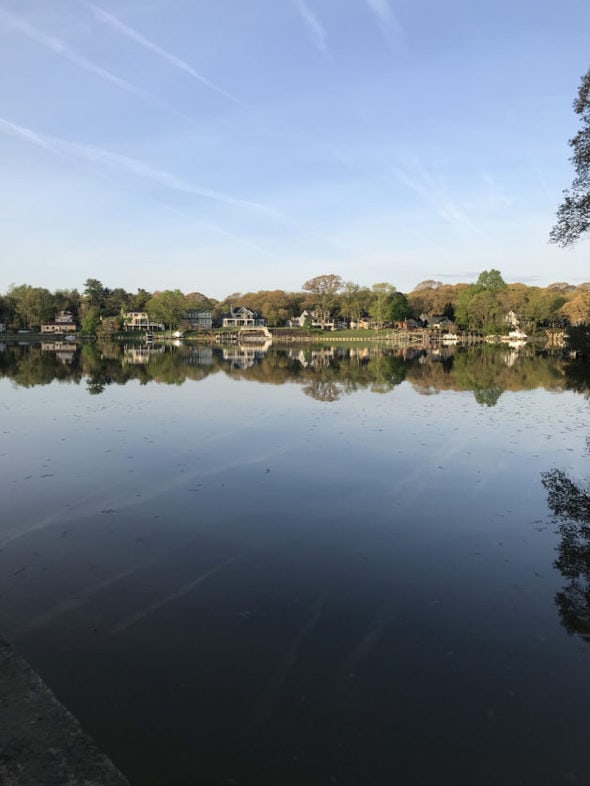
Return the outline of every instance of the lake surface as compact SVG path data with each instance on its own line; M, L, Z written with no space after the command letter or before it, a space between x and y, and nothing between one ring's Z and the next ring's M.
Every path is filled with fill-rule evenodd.
M135 786L266 785L548 786L590 783L590 596L589 403L588 366L537 355L532 349L482 348L468 352L404 352L366 347L292 349L48 346L0 347L0 630L17 646Z

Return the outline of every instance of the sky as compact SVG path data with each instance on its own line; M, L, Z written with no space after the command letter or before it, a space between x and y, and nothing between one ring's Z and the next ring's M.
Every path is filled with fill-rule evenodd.
M498 268L506 281L543 286L559 280L576 284L590 279L590 238L567 250L547 243L557 207L573 176L568 141L580 127L572 106L581 77L590 67L590 2L584 0L265 0L0 0L0 293L13 284L82 289L87 278L97 278L108 288L197 291L219 300L231 293L271 289L297 291L312 276L332 273L362 285L387 281L406 293L427 278L449 283L474 281L483 269Z

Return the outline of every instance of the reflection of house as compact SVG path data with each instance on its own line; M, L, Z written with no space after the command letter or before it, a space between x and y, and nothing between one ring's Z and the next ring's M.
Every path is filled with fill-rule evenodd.
M49 342L41 342L41 352L50 352L55 353L55 357L64 364L71 364L74 359L76 351L71 342L63 341L53 341Z
M256 312L241 306L240 308L235 309L231 309L229 313L223 315L222 322L223 327L262 327L266 325L266 320Z
M313 367L311 368L325 367L329 367L332 363L335 357L335 348L327 348L318 350L293 350L289 352L289 356L297 359L304 368Z
M268 346L260 347L246 347L239 345L234 345L223 349L223 359L231 362L233 367L244 369L254 366L260 360L266 357L270 341Z
M184 359L187 365L192 366L211 366L213 363L213 350L211 346L199 344L190 348L189 354L184 356Z
M164 345L150 345L152 346L140 347L124 347L124 358L126 364L133 365L140 365L147 364L152 356L163 353L165 349Z
M125 330L134 331L145 331L162 330L164 325L155 322L150 319L147 312L126 312L123 318Z
M41 333L48 334L58 334L73 333L77 331L77 326L74 320L72 313L68 311L61 311L55 318L53 322L41 325Z
M182 321L181 326L183 329L198 330L208 330L212 328L212 312L207 310L188 309L181 317Z

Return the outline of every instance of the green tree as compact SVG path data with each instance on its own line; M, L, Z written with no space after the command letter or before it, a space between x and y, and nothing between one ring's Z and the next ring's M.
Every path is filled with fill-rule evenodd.
M481 292L485 291L490 292L499 292L506 289L507 285L499 271L495 269L481 271L475 286L477 292Z
M153 295L140 287L135 295L131 295L128 306L128 310L131 311L141 312L146 310L146 305Z
M378 327L382 327L383 323L389 320L391 307L392 297L396 290L394 286L386 282L372 284L371 290L373 296L369 311L372 318L377 323Z
M105 290L104 305L103 312L105 316L115 317L130 310L129 306L132 301L132 296L123 289L121 288L115 288L114 290Z
M577 134L568 142L574 153L569 160L574 164L575 174L571 188L564 191L564 199L557 212L557 221L550 233L550 241L563 247L573 244L590 229L590 69L581 79L577 96L573 104L574 112L580 116L581 127Z
M103 286L101 282L97 279L89 278L85 281L84 288L84 295L88 304L101 309L104 305L105 298L108 292Z
M405 294L396 291L392 295L389 310L389 320L393 322L402 322L409 315L411 311L407 296Z
M83 335L96 335L97 332L100 326L100 313L98 307L94 306L88 306L86 309L81 321L81 331Z
M78 317L80 311L81 297L77 289L58 289L53 293L55 312L68 311L72 313L74 317Z
M180 323L182 315L186 308L186 302L184 294L180 290L176 289L174 290L166 290L156 293L147 303L147 311L151 319L162 323L170 330L176 329Z
M506 306L507 286L498 270L492 269L480 274L476 283L460 291L455 304L455 320L464 328L485 333L493 333L502 331L506 326L504 319L507 310Z
M22 326L28 327L46 322L53 318L55 313L54 303L54 299L51 293L47 289L24 284L11 287L8 294L14 305L14 309L15 317Z

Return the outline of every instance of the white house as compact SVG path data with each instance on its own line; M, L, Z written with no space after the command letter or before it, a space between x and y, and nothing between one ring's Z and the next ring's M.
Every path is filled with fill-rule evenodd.
M147 312L128 312L123 315L124 326L125 330L134 331L143 331L162 330L164 325L151 321Z

